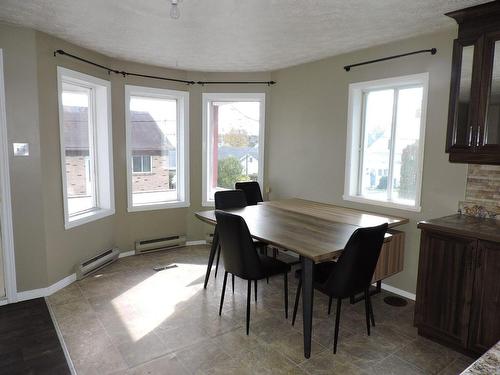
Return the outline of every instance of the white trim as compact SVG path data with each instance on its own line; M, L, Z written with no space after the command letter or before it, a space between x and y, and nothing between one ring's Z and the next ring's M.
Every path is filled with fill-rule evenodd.
M34 289L17 293L17 301L23 301L38 298L47 297L53 294L71 284L76 280L76 274L74 273L70 275L49 286L45 288Z
M71 373L72 374L76 375L77 373L73 362L70 356L69 351L64 340L63 335L61 331L53 310L51 305L47 299L46 297L45 299L46 305L48 309L50 316L58 337L60 343L65 357L69 368Z
M190 207L190 202L189 137L189 92L176 90L162 89L141 86L125 85L125 107L126 129L126 154L127 176L127 212L135 212L184 207ZM177 143L176 147L177 151L177 184L178 200L175 201L155 203L133 206L132 183L133 176L131 158L132 160L131 139L130 98L133 95L169 99L173 99L177 101Z
M125 252L120 252L119 256L119 260L121 258L123 258L135 255L135 251L133 250Z
M343 200L373 205L375 206L393 208L408 211L421 212L421 206L411 206L394 202L388 201L382 201L370 199L366 198L362 196L350 196L342 195Z
M343 199L360 203L365 203L379 206L419 212L421 211L421 199L425 137L425 133L427 114L428 88L429 84L429 72L371 81L353 83L349 85L348 104L348 116L346 146L345 173L344 190ZM360 141L362 133L362 115L363 107L362 98L364 90L376 90L393 87L403 87L417 84L423 86L422 98L420 132L419 137L419 157L417 169L417 181L415 203L414 205L409 205L392 201L381 201L371 199L358 195L357 188L359 184L359 161L361 149Z
M115 214L114 190L112 129L111 86L111 82L102 79L58 66L57 71L58 97L60 144L61 170L63 194L64 218L65 230ZM62 101L63 81L78 85L82 85L93 89L94 97L90 100L96 104L91 116L96 118L93 125L95 136L94 155L96 168L94 172L96 183L97 208L88 212L85 212L69 217L68 205L64 142L64 117ZM99 124L106 124L100 127Z
M16 301L17 288L16 277L14 239L12 217L11 195L10 182L8 133L7 128L4 79L3 56L3 51L0 47L0 182L1 206L0 219L2 230L2 242L4 271L3 273L6 298L9 303Z
M208 103L211 101L242 101L240 102L256 101L260 102L259 115L259 163L258 182L264 192L264 171L265 165L264 161L265 141L265 130L266 94L261 92L259 93L203 93L202 96L202 206L207 207L214 207L214 201L208 199L208 162L209 158L208 135Z
M9 300L7 298L3 298L1 299L0 300L0 306L3 306L9 304Z
M382 283L381 286L382 289L393 293L409 299L415 301L416 299L416 295L414 294L403 290L392 286L387 284Z
M206 245L207 243L207 241L205 240L195 240L191 241L186 241L185 247L186 246L191 246L202 245Z

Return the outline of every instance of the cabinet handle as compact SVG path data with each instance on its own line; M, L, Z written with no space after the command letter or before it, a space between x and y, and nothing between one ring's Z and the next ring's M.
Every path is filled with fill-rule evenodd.
M468 145L471 146L472 144L472 140L473 126L470 126L469 129L469 136Z
M479 147L480 145L480 134L481 128L479 125L478 127L476 139L476 146Z

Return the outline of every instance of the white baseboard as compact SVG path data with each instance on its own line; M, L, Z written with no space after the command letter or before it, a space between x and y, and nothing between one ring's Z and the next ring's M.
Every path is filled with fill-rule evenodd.
M207 244L207 240L194 240L192 241L186 241L186 246L205 245Z
M120 252L119 257L120 258L122 258L135 255L135 251L134 250L130 250L132 251Z
M9 302L7 298L2 298L4 299L0 299L0 306L7 305Z
M73 283L76 279L76 274L72 274L45 288L41 288L37 289L20 292L17 293L17 300L18 302L32 299L39 298L47 297L53 294L67 286Z
M415 301L416 299L416 295L414 294L403 290L392 286L387 284L382 283L381 286L382 289L393 293L409 299Z

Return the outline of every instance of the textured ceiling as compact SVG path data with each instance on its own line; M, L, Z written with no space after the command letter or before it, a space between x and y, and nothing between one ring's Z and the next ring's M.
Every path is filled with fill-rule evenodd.
M121 59L180 69L204 71L266 71L285 67L445 28L454 24L453 20L446 17L443 13L486 2L482 0L236 0L183 0L178 4L182 15L176 20L169 18L170 1L166 0L0 0L0 20L33 28L59 37L81 46Z

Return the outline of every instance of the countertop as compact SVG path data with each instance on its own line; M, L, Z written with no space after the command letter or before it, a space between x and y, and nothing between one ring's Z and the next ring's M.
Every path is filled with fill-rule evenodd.
M496 219L482 218L457 214L434 219L421 221L418 224L418 228L423 229L436 230L461 236L476 238L487 241L500 242L500 220Z
M491 348L478 359L474 363L461 373L461 375L480 375L488 374L492 375L496 374L500 374L500 341Z

